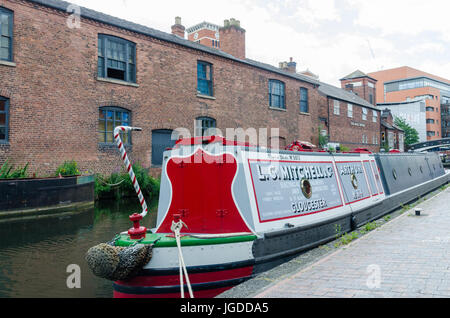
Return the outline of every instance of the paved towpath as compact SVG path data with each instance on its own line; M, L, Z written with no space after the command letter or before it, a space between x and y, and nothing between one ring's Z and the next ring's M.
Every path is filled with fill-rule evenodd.
M274 283L252 295L256 298L285 298L324 297L331 298L338 297L342 298L359 297L429 297L450 298L450 187L444 191L417 206L423 209L422 216L416 217L413 210L408 211L373 231L304 268L289 275L280 281Z

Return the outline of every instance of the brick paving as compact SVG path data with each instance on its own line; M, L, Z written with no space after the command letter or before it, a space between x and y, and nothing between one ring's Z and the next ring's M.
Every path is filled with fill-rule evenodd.
M450 298L450 187L445 191L417 206L423 209L422 216L416 217L413 209L408 211L379 228L307 267L268 287L253 297L257 298L306 298L310 297L343 298L368 298L372 297L383 298Z

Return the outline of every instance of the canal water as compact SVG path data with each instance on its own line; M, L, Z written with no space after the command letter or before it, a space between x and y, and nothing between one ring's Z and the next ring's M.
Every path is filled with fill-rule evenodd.
M85 255L88 249L100 243L111 241L116 234L128 230L132 225L129 219L129 215L140 211L140 206L137 198L124 202L104 202L96 204L94 210L62 217L58 216L11 223L0 223L0 298L12 297L31 298L41 297L62 298L109 298L113 297L112 288L112 282L94 276L85 261ZM73 272L67 272L68 265L77 264L81 269L81 289L71 289L67 287L67 279ZM156 223L157 202L152 202L149 209L149 213L141 223L148 228L154 228Z

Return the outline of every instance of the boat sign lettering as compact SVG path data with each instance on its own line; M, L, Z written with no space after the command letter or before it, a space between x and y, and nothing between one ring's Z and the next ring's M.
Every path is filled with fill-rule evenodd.
M342 207L342 202L334 168L332 162L313 162L258 160L249 159L249 164L255 195L256 204L261 222L266 222L283 219L308 215L326 211L335 208Z

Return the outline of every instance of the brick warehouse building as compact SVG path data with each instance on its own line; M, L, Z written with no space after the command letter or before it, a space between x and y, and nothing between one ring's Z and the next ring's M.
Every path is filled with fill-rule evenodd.
M245 58L245 32L235 20L220 28L220 49L209 47L184 39L181 25L172 26L173 34L169 34L83 8L79 27L70 24L69 3L55 0L0 0L1 31L0 72L0 164L9 158L16 164L30 163L30 171L40 175L53 172L64 160L77 160L82 171L109 173L123 167L112 139L112 131L115 125L123 124L142 127L144 131L124 137L132 160L141 162L145 168L158 167L161 163L161 153L166 146L170 146L170 132L179 127L189 128L192 135L209 127L225 128L280 128L279 136L269 136L278 140L281 148L297 139L318 143L318 126L323 118L320 112L328 99L318 89L321 84L316 79Z

